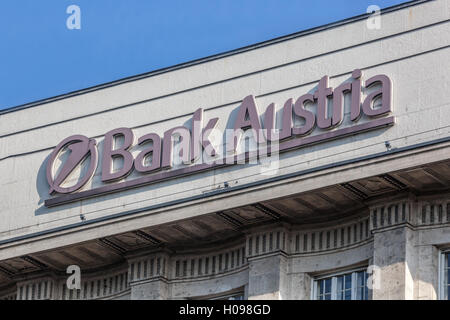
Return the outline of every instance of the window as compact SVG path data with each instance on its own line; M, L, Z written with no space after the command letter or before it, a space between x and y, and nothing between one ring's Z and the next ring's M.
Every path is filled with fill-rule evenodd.
M369 298L369 294L367 284L368 279L368 275L366 271L361 271L356 273L356 300L368 300Z
M340 276L336 277L337 281L337 300L351 300L352 282L352 274L347 274Z
M443 300L450 300L450 251L447 251L442 253L441 258L441 271L440 276L441 274L440 288L441 286L440 293L440 298Z
M331 300L331 294L332 278L327 278L329 279L323 279L318 281L317 300Z
M352 272L348 272L316 278L313 284L313 299L318 300L368 300L369 298L367 283L368 276L366 270L360 269Z
M245 300L244 289L245 288L241 287L236 289L226 292L219 293L206 296L200 296L187 298L187 299L192 300Z
M228 295L221 296L212 298L209 300L244 300L244 293L242 292L238 293L236 293Z

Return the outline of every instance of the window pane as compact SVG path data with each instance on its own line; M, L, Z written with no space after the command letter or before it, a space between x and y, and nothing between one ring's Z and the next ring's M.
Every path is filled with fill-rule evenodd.
M447 269L447 277L446 281L447 283L445 284L449 285L450 284L449 279L450 281L450 269Z
M337 279L337 289L338 291L342 291L344 289L343 286L343 276L338 276Z
M364 274L365 274L364 289L364 300L368 300L369 299L368 288L367 283L368 279L368 275L365 271Z
M446 253L445 257L446 261L446 268L444 275L445 273L444 285L446 285L446 293L444 288L444 292L445 296L444 299L450 300L450 260L450 253Z
M332 295L333 293L333 299L342 300L351 300L353 296L353 298L359 300L368 300L368 295L367 280L368 276L365 271L361 271L357 272L350 273L329 277L329 278L317 280L317 290L316 299L321 300L331 300ZM335 282L332 288L332 281L336 281ZM353 283L354 280L357 283Z
M364 286L365 285L364 283L364 279L365 281L364 276L365 272L358 272L357 275L357 286L360 287Z
M351 289L351 274L347 274L346 276L345 274L345 289Z
M244 300L244 293L240 292L242 293L238 293L230 295L226 295L217 297L207 298L207 300Z
M326 294L330 293L331 295L331 278L327 279L325 281L325 293L328 293Z
M368 274L364 271L362 271L357 273L357 279L358 277L357 284L357 288L358 286L357 293L357 299L360 300L368 300L368 289L367 284Z
M320 280L318 283L319 288L318 289L318 295L317 299L320 300L321 300L325 299L325 295L324 297L325 291L325 280Z
M346 290L345 293L345 300L351 300L351 290Z
M364 300L364 288L362 287L357 286L359 287L357 287L356 298L358 300Z
M342 294L343 288L343 276L339 276L338 278L337 276L337 300L342 300L343 298Z

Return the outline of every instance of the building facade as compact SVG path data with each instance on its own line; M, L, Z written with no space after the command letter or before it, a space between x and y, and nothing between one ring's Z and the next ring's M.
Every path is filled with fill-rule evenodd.
M368 14L218 55L3 111L0 115L0 298L21 300L78 299L449 299L450 295L450 0L413 1L381 11L379 27L371 27Z

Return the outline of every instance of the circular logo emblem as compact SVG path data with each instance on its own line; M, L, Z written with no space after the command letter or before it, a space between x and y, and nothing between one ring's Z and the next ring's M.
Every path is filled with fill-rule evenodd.
M62 193L69 193L77 190L80 188L90 180L97 166L98 155L97 153L96 142L94 139L90 139L82 135L74 135L65 139L58 144L51 154L46 167L46 172L47 180L50 186L49 195L55 192ZM84 176L79 179L75 185L68 187L61 187L61 185L77 166L83 162L90 154L90 161L88 169ZM53 177L53 169L55 160L64 149L69 149L70 153L57 174L56 177Z

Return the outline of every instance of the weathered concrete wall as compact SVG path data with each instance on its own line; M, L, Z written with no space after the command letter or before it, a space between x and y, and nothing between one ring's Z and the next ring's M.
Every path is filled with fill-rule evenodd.
M412 275L415 270L415 252L409 252L415 248L409 242L414 241L414 232L406 227L400 227L387 231L374 233L374 264L380 268L381 286L379 289L373 288L373 299L394 300L412 299L413 289L413 279Z
M385 140L395 149L450 136L450 79L448 75L450 68L450 1L437 0L382 15L382 29L368 30L364 19L219 59L77 95L26 109L0 115L0 171L2 178L0 189L0 241L79 223L81 213L89 220L108 217L114 214L202 194L227 181L239 185L263 180L259 166L243 166L211 171L170 181L47 209L42 202L49 198L45 172L46 160L56 144L70 135L80 134L96 139L101 154L104 133L118 127L131 127L136 137L152 132L161 134L169 128L189 123L192 113L199 107L204 108L206 120L220 116L219 131L231 127L239 104L246 95L253 94L262 113L270 102L276 102L278 112L285 101L315 90L320 77L330 75L330 86L335 87L348 79L355 68L362 68L365 79L378 74L387 74L393 80L393 104L396 123L393 127L359 134L293 151L281 156L277 174L281 175L385 151ZM158 252L130 258L124 270L106 269L100 274L88 274L82 284L82 292L87 291L86 299L178 299L193 298L244 289L246 298L311 299L311 281L314 277L358 266L377 265L380 269L380 288L373 291L373 299L437 299L439 249L450 245L448 194L428 197L410 197L396 201L378 199L368 210L342 224L296 226L276 225L272 230L254 228L238 245L204 254ZM130 216L66 230L61 229L50 234L0 245L0 260L169 222L265 200L298 193L383 173L387 170L398 170L448 158L450 145L417 153L412 151L399 155L323 171L234 193L143 212ZM0 296L24 299L85 299L64 289L65 277L61 275L37 275L33 278L17 279L16 289L2 288ZM432 215L438 212L421 208L444 203L443 219ZM87 188L101 186L101 164ZM388 205L398 205L398 218L388 218ZM196 263L209 258L208 270L199 273ZM351 126L347 100L343 127ZM150 273L150 260L159 258L161 264ZM268 243L270 231L279 240ZM132 173L126 180L137 178L140 174ZM183 261L189 261L184 273ZM191 273L191 260L196 270ZM224 257L234 261L228 265ZM319 128L312 135L322 133Z
M443 137L449 135L449 79L446 72L449 67L449 2L438 0L383 15L383 27L379 30L367 30L365 21L358 21L221 59L87 93L27 109L5 114L0 117L1 138L0 143L0 168L3 178L0 188L1 202L0 240L51 229L79 222L81 213L88 219L106 217L115 213L200 194L225 181L236 181L239 185L264 179L258 166L246 166L239 169L223 169L178 179L176 185L171 181L160 183L155 187L144 187L52 208L46 208L42 202L49 197L45 173L46 160L53 147L64 138L75 133L96 138L101 150L103 134L112 129L123 126L132 128L137 137L150 132L162 133L166 129L186 123L198 107L204 107L206 120L218 116L220 131L228 127L242 98L253 93L261 110L274 101L280 109L286 99L314 90L321 76L328 74L333 88L347 79L354 68L362 68L365 78L382 73L386 74L393 80L395 126L324 143L295 151L281 157L278 175L386 150L383 141L390 140L393 147L400 147ZM98 224L96 230L88 229L64 237L59 244L67 245L80 239L87 240L103 235L135 229L137 225L153 225L201 214L215 209L205 204L200 207L192 206L185 210L166 209L163 216L154 211L150 220L145 218L114 223L114 228ZM354 179L373 173L367 167L338 174L332 179L313 178L298 185L271 187L270 191L228 199L214 198L214 206L224 208L311 189L335 181ZM0 259L52 247L56 242L43 240L38 243L33 240L2 246ZM410 157L406 163L403 158L394 163L398 166L421 164L423 159ZM99 167L89 187L101 185ZM342 126L350 126L347 118ZM135 172L126 179L136 178ZM381 163L376 170L383 170Z
M168 285L166 281L162 280L155 280L143 283L133 284L131 287L131 300L165 300L169 298L168 291Z
M287 277L286 273L287 265L287 259L283 255L278 254L261 258L251 259L249 262L249 278L248 299L260 299L281 300L287 296Z

